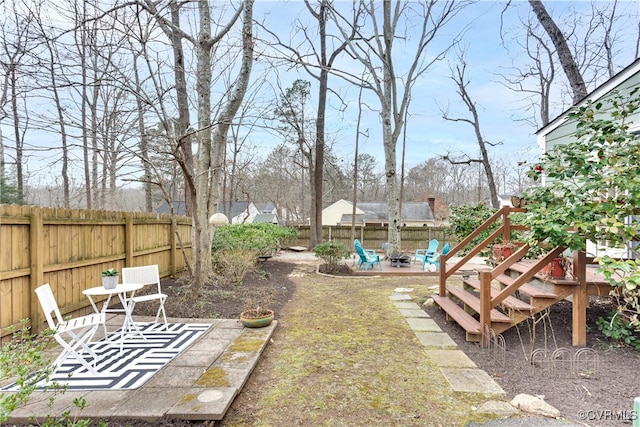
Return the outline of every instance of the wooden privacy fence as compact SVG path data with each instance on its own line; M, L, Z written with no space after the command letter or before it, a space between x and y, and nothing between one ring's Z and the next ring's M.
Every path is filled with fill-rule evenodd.
M0 338L8 334L7 327L18 324L21 319L31 318L35 331L43 326L43 317L34 289L45 283L50 283L63 315L72 314L83 314L91 310L88 299L81 293L84 289L101 285L101 271L112 267L120 271L124 267L152 264L158 264L161 276L174 275L185 268L185 261L179 245L179 239L190 257L192 238L191 217L174 217L179 238L175 235L171 215L163 214L78 210L9 205L0 205Z
M401 230L401 238L402 250L405 252L411 252L421 248L426 248L429 241L433 239L439 240L441 249L443 245L450 242L453 247L456 243L456 237L448 227L403 227ZM383 243L388 242L388 228L381 226L376 227L370 226L365 227L356 227L356 238L360 240L365 248L370 249L382 250ZM351 226L323 226L323 241L331 240L342 243L348 248L353 249L353 240L351 236ZM299 226L300 233L293 245L309 246L310 238L309 226Z

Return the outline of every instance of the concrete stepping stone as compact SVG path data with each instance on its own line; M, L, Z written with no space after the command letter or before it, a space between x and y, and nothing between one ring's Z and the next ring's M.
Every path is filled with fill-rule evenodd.
M451 386L454 391L461 392L469 392L504 395L506 394L502 388L484 371L480 369L458 368L439 368Z
M457 349L457 344L451 339L449 335L443 332L414 332L420 342L423 346L429 349Z
M435 362L438 367L446 367L469 368L477 368L476 364L461 350L442 350L435 349L431 350L425 350L431 359Z
M418 309L400 309L400 312L403 317L408 318L430 318L430 317L424 310Z
M420 307L417 304L413 302L401 301L397 301L393 304L399 309L406 309L413 310L418 309L419 311Z
M443 332L439 326L433 319L427 318L418 318L406 317L405 319L413 331Z

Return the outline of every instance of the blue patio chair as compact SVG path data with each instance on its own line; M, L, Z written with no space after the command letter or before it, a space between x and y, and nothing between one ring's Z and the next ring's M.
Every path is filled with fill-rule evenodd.
M354 243L355 250L359 257L358 270L364 265L366 271L370 267L374 267L376 263L377 263L382 271L380 256L376 254L376 255L372 254L371 251L367 251L363 249L359 241L355 240Z
M363 248L361 243L358 239L354 239L354 248L357 244L358 245L364 250L364 252L368 254L368 255L375 256L377 255L377 252L375 250L371 249L365 249Z
M415 251L414 262L415 264L419 259L423 263L423 267L427 256L432 256L436 254L439 246L439 243L437 239L432 239L429 244L427 249L418 249Z
M430 256L425 256L425 257L422 268L424 269L427 263L428 264L434 265L436 266L436 270L437 272L440 268L440 259L441 255L443 255L448 254L452 246L449 243L445 244L445 245L440 253L436 253Z

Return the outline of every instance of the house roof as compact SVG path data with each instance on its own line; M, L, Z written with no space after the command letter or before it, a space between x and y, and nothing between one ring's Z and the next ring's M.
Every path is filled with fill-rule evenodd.
M357 208L363 212L360 214L356 214L356 222L388 221L388 204L383 202L363 202L357 204ZM434 216L428 203L408 202L402 203L402 221L434 221ZM343 214L341 218L341 222L351 222L352 214Z
M271 202L265 202L263 203L255 203L256 208L261 212L264 213L271 213L275 211L275 205Z
M278 220L276 215L271 213L259 213L261 214L256 214L256 215L253 220L253 223L265 223L278 224Z
M615 88L635 74L640 72L640 58L638 58L628 66L619 72L614 76L598 87L581 100L558 116L545 126L539 129L536 133L540 142L540 137L549 133L561 125L567 118L570 111L576 106L581 105L590 99L592 100L596 100L601 98L608 93L614 90Z
M185 201L172 201L173 210L175 215L185 215L186 210L185 209ZM171 212L169 206L165 200L159 207L155 209L156 213L161 214L170 214Z
M237 201L230 203L228 202L224 205L218 205L218 212L224 213L230 209L230 214L231 218L235 217L247 211L248 208L251 202L243 201ZM228 209L230 205L232 207Z

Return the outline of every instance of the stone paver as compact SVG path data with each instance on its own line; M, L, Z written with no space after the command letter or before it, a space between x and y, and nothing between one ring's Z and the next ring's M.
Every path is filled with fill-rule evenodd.
M427 316L422 316L419 312L425 313L418 307L412 307L413 302L409 302L410 296L403 294L394 293L390 297L420 342L425 348L426 352L440 370L454 391L459 392L486 393L500 395L506 394L501 387L485 372L477 368L474 362L461 351L457 349L457 345L439 326L435 321Z
M399 309L416 310L420 310L420 307L415 302L401 301L397 301L393 304Z
M400 309L400 311L401 315L407 318L428 318L430 317L425 311L418 308L416 309Z
M443 332L414 332L420 342L423 346L429 349L457 349L457 344L449 336L449 335Z
M477 367L473 361L461 350L443 350L431 349L426 351L430 358L440 367L458 367L473 368Z
M388 298L393 301L411 301L411 297L409 295L403 294L393 294Z
M475 368L439 368L449 383L452 387L454 391L463 392L501 394L505 394L504 390L483 370Z
M405 319L411 328L415 332L423 331L432 332L442 332L439 326L433 319L429 318L423 318L405 317Z
M274 321L270 326L258 329L246 329L237 320L227 319L220 320L202 319L169 319L175 323L212 323L211 327L198 341L168 364L137 390L111 390L71 392L56 395L53 407L47 407L48 398L53 392L36 392L40 398L31 400L28 404L12 413L8 423L29 424L34 416L41 421L45 420L47 415L58 415L68 409L74 414L73 398L85 397L88 406L80 412L82 417L88 419L137 419L155 423L163 418L190 420L221 420L223 416L255 367L262 352L270 340L278 322Z

